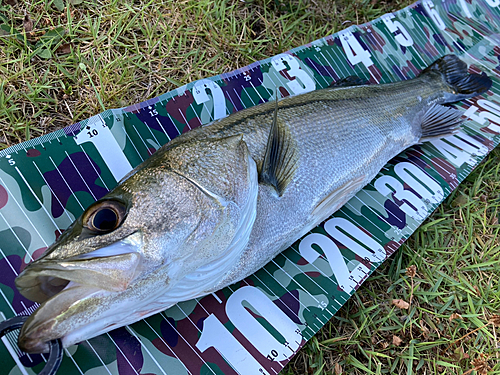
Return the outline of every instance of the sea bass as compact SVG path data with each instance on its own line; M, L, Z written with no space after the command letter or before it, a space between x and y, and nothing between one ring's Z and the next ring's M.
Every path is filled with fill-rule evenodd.
M415 79L382 85L363 85L348 79L328 88L255 106L193 130L174 139L123 178L119 185L85 211L46 251L43 256L26 267L16 280L17 289L27 298L42 303L23 326L19 338L19 348L30 353L47 351L49 340L61 338L65 347L139 320L168 308L177 303L214 292L253 273L337 210L373 178L388 161L410 146L455 132L461 123L461 112L442 105L478 95L488 90L492 83L486 74L469 74L465 63L453 55L447 55L433 63Z

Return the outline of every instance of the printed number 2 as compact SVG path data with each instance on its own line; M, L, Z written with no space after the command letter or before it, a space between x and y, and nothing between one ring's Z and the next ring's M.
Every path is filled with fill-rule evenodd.
M212 120L216 120L222 118L226 116L226 107L224 94L220 86L214 82L207 79L203 79L196 82L194 86L192 91L194 99L197 104L205 103L212 99L214 108L214 111ZM207 90L211 90L212 98L208 97Z
M349 31L347 30L339 34L339 38L341 42L343 48L349 61L353 65L363 63L367 67L373 65L373 61L371 59L371 55L369 51L364 49L354 35Z
M408 32L404 27L399 21L392 21L392 19L396 17L392 14L387 14L382 17L384 23L391 33L395 34L395 40L401 45L407 47L412 46L414 42L412 38Z

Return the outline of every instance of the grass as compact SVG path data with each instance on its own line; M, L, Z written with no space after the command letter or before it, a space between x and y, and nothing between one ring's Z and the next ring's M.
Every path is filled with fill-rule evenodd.
M257 0L241 1L183 0L179 1L111 0L96 1L66 0L18 2L11 0L0 5L0 123L0 149L74 123L108 109L136 103L159 95L191 81L230 71L338 31L352 24L362 23L408 5L412 1L399 1ZM499 240L498 212L500 191L499 164L500 150L494 150L486 159L395 254L381 266L335 316L292 360L283 374L500 374L496 319L500 304L500 287L498 282ZM396 298L410 303L408 309L397 308L392 302ZM405 269L416 266L416 276Z

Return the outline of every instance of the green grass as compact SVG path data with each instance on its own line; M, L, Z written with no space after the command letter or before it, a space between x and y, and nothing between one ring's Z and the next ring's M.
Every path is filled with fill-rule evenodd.
M13 7L4 1L0 7L0 125L0 148L6 147L74 123L108 109L136 103L159 95L194 80L230 71L333 33L354 24L362 23L408 5L411 1L341 1L313 0L275 1L271 0L227 1L192 0L176 1L107 1L56 0L16 2ZM385 262L336 315L296 356L284 370L283 374L338 374L341 367L344 374L467 374L475 367L470 363L482 354L489 356L490 374L500 374L498 343L494 325L486 323L499 311L500 301L498 267L500 245L498 219L500 184L498 159L500 151L495 150L431 216L394 256ZM393 299L411 300L410 309L399 309L391 303ZM25 13L33 23L33 31L25 33ZM416 265L417 275L412 279L406 273L406 267ZM393 342L394 336L401 340L398 346ZM461 318L450 319L454 314L460 314Z

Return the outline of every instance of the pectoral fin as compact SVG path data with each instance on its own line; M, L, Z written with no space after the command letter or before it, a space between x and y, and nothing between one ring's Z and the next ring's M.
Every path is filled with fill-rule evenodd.
M259 177L259 182L271 185L275 188L279 196L281 196L292 179L297 168L298 157L296 149L296 142L292 137L289 130L278 118L278 102L276 102L276 107L265 154L263 163Z

